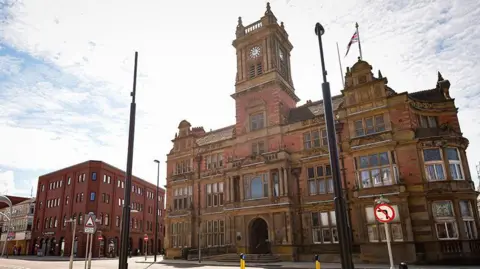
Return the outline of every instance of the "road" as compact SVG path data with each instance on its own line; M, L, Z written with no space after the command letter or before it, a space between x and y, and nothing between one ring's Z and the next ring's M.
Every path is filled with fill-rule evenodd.
M0 269L68 269L69 262L68 259L58 260L52 260L47 257L43 258L33 257L24 257L18 258L10 256L7 260L0 258ZM168 264L162 263L153 263L153 257L149 257L145 263L144 257L134 257L129 259L129 269L167 269L190 268L213 269L231 268L239 267L238 264L199 264L194 262L175 261L177 262ZM293 269L300 269L315 268L314 263L280 263L282 264L260 265L255 266L246 264L247 269L261 268L274 269L272 268ZM92 261L91 269L114 269L118 268L118 259L102 259ZM409 266L409 269L480 269L480 266ZM360 269L387 269L390 267L383 265L356 265L355 268ZM74 261L73 269L85 269L85 264L83 260ZM340 264L322 264L321 269L341 268Z

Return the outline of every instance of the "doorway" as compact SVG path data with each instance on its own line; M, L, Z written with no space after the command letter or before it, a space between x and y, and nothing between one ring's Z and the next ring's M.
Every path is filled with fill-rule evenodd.
M251 254L270 254L270 246L268 234L268 224L264 219L260 218L255 218L257 219L252 220L249 229L249 249Z

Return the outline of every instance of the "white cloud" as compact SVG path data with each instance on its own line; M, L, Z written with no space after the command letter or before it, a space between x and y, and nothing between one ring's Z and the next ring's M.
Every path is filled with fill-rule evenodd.
M194 125L204 125L206 129L217 128L231 124L235 120L233 100L229 96L234 90L236 58L231 42L234 37L237 17L242 16L245 25L258 20L264 13L264 2L255 0L235 1L142 1L142 5L132 1L116 1L114 5L103 1L26 0L9 9L6 22L0 25L0 41L54 65L61 71L35 63L5 85L0 94L6 105L0 107L0 130L2 134L0 163L18 168L55 169L89 159L102 159L124 169L126 160L128 118L133 64L133 51L139 50L138 104L134 164L134 174L153 181L157 175L153 159L160 158L164 160L179 121L186 118ZM475 86L480 69L480 28L475 24L480 15L480 5L477 0L431 1L343 1L340 8L338 1L294 0L271 1L272 9L279 21L284 21L294 47L292 54L292 70L297 93L303 99L321 99L321 75L314 25L319 19L326 29L324 40L328 73L334 94L338 94L341 85L335 42L339 42L342 54L358 20L364 58L388 77L392 88L398 91L416 91L435 87L437 69L452 83L451 93L460 109L459 115L464 135L470 139L469 159L472 173L480 155L475 149L480 147L479 106L480 90ZM357 55L356 47L352 47L350 54L343 62L344 68L353 64Z

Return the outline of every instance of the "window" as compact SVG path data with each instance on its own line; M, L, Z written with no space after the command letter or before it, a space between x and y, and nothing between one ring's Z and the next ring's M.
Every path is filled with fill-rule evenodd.
M437 122L437 117L431 116L417 115L419 124L420 127L425 128L434 128L438 126Z
M431 149L425 149L423 150L423 154L427 179L429 181L434 181L445 180L446 178L444 170L444 166L442 154L440 149L438 148L435 148Z
M176 167L175 174L178 174L176 175L187 173L192 171L191 166L192 160L184 160L176 163Z
M454 239L458 239L458 229L454 213L453 205L452 201L436 201L432 203L432 212L435 222L435 227L438 239L443 240Z
M192 190L193 192L192 186L187 186L189 187L183 187L174 189L174 210L183 210L189 208L191 204L192 200Z
M327 212L311 212L313 242L316 244L323 243L338 243L338 233L336 223L335 211L331 211Z
M117 180L117 187L120 188L121 186L121 181L119 180Z
M313 195L329 193L333 193L333 184L331 166L329 165L319 165L319 166L307 168L307 176L309 195Z
M216 183L208 184L206 185L207 197L207 205L208 207L212 207L223 206L223 182L218 182Z
M92 181L96 181L97 177L97 176L96 172L92 172L92 176L91 177Z
M69 198L71 198L67 195L65 198L65 205L68 205L69 203Z
M45 189L45 185L43 183L41 186L41 191L43 192Z
M321 146L328 146L328 141L326 129L321 129L320 131L316 130L311 131L304 133L303 137L304 141L304 148L306 149L317 148Z
M171 236L170 241L171 247L175 248L180 247L187 247L187 233L188 235L190 229L189 224L190 223L184 222L180 222L178 223L172 223L171 226Z
M103 179L103 183L106 183L107 181L107 176L108 175L104 174Z
M472 207L471 201L465 200L461 200L460 202L459 200L459 205L460 211L464 225L465 229L466 237L469 239L476 239L478 235Z
M204 242L207 247L217 246L221 246L225 245L225 228L224 221L222 220L209 220L211 221L206 221L203 227L204 232L205 236Z
M253 131L261 129L265 127L265 123L264 114L263 112L258 112L260 113L251 114L250 117L250 131Z
M90 197L90 201L95 201L95 195L96 193L95 192L91 192Z
M374 206L370 206L365 208L366 217L368 234L369 242L386 242L386 237L385 224L377 221L374 214ZM399 211L397 205L391 205L396 213L395 217L389 225L390 225L391 240L395 242L396 241L403 241L403 234L400 216Z
M263 72L262 63L258 63L250 65L249 70L249 78L251 79L257 76L262 74Z
M63 181L64 180L60 180L59 182L59 186L61 189Z
M83 213L79 213L78 216L78 223L79 225L83 224L83 216L84 218Z
M80 202L83 202L84 198L84 194L83 191L80 195Z
M360 156L355 158L355 165L360 185L364 188L368 188L375 187L392 185L398 181L398 169L396 165L395 155L393 151L391 152L382 152L369 155L365 156Z
M66 215L64 215L63 218L63 227L66 227L67 221Z
M453 180L465 180L464 176L459 152L457 148L446 148L446 153L449 166L450 174Z
M109 216L110 215L106 214L105 213L104 218L103 224L106 226L110 225L109 224Z
M54 228L57 228L58 225L57 218L56 216L54 219Z
M104 222L104 214L102 213L100 213L98 220L100 222L98 222L101 226Z
M379 115L358 120L354 121L355 136L363 136L385 131L386 129L385 125L384 116L383 114Z
M67 185L70 185L71 183L71 177L68 177L67 181Z
M256 142L252 143L252 155L259 155L265 153L265 143L262 141L258 141L260 142Z
M254 175L245 175L244 178L244 187L245 199L257 199L264 198L268 197L268 175L269 174L265 173L264 174Z
M280 194L279 190L280 186L279 178L279 174L275 172L275 173L272 174L273 178L273 195L274 197L278 197Z
M120 216L116 216L116 227L120 227Z
M206 160L205 165L207 170L219 168L222 168L224 164L223 161L223 153L217 153L219 154L215 154L207 156L206 155Z

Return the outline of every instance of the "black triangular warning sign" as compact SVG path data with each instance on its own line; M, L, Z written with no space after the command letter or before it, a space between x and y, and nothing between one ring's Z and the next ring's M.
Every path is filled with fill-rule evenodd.
M93 227L91 228L95 227L95 223L93 219L93 216L92 215L88 215L88 217L85 223L85 227Z

